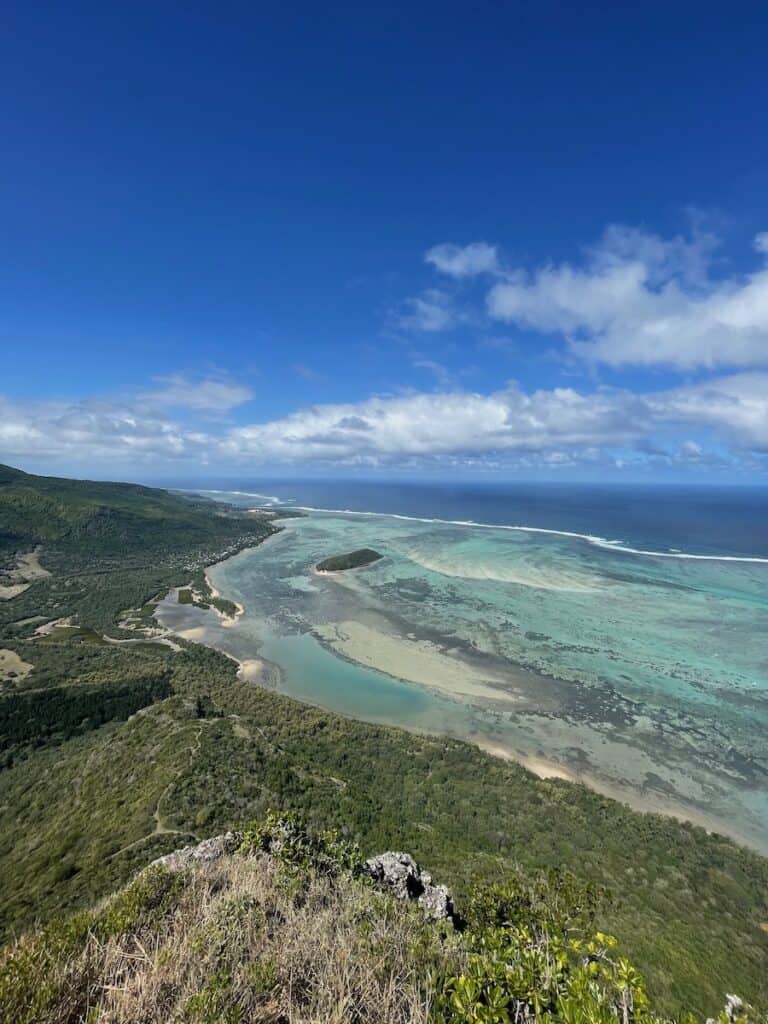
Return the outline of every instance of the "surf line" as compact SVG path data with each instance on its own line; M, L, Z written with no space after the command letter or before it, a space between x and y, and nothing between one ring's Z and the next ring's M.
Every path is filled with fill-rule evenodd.
M261 499L271 505L275 505L282 504L282 500L276 496L272 496L254 492L224 490L218 489L197 489L193 491L182 488L168 488L170 491L183 494L196 494L207 495L211 494L224 495L236 495L242 497L249 497Z
M394 513L321 508L283 503L288 507L300 511L363 517L388 518L430 524L438 524L559 536L581 540L599 548L622 553L649 557L673 559L762 564L768 564L768 558L755 556L714 555L679 552L664 552L634 548L599 536L530 526L481 523L470 520L452 520L411 516Z

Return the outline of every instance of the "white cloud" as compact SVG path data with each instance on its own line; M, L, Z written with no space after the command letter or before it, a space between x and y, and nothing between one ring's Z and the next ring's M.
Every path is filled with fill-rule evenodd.
M455 326L461 321L462 317L455 309L451 296L439 289L427 289L418 296L405 301L402 311L394 315L398 326L407 329L430 333L449 329Z
M144 461L195 457L204 452L211 442L209 434L189 429L142 406L91 400L71 403L41 402L31 405L0 398L0 458L10 460L27 456L58 459Z
M695 234L690 241L679 237L667 240L637 230L616 226L609 228L598 246L588 251L583 265L564 264L543 267L530 274L524 270L512 271L487 293L487 313L495 319L544 333L559 333L566 337L573 352L584 359L612 365L664 365L677 368L768 365L768 265L747 274L713 280L709 274L715 240L709 235ZM760 254L768 254L768 232L755 238L755 247Z
M642 454L650 450L645 440L649 435L693 428L711 432L716 440L730 443L737 449L768 453L768 373L745 373L718 378L699 384L638 394L623 390L602 390L584 394L572 388L541 389L528 393L513 385L487 395L457 391L389 397L375 397L359 403L318 405L275 421L233 429L220 441L221 454L234 459L388 463L411 458L485 457L514 453L539 453L548 464L586 458L594 459L596 450L634 445ZM701 443L689 439L687 451L691 457L697 444L697 461L705 461Z
M228 464L308 463L390 465L438 462L446 465L544 465L552 467L620 458L626 464L664 458L709 465L730 452L737 461L768 453L768 372L743 372L680 387L635 393L619 389L582 391L569 387L526 391L513 383L485 395L450 388L437 392L371 397L359 402L320 404L271 421L234 427L218 420L207 420L207 431L187 424L141 400L20 403L0 398L0 461L14 462L41 459L67 464L145 465L178 462Z
M439 272L455 278L463 278L498 272L499 266L497 248L484 242L476 242L464 246L448 243L437 245L429 249L425 255L425 261L435 267Z
M647 429L649 410L645 402L625 393L602 393L582 395L567 387L527 394L513 385L490 395L449 392L372 398L360 403L318 405L276 421L234 429L221 441L221 453L231 458L251 458L262 461L277 460L388 463L414 458L473 457L502 453L535 452L629 442Z
M200 379L196 379L186 374L179 373L154 378L156 386L140 393L138 397L142 402L161 408L180 408L215 413L224 413L252 399L254 394L249 387L224 375Z
M666 391L653 396L650 400L656 418L661 422L678 422L689 426L709 428L723 438L753 451L768 452L768 372L748 372L713 379L700 383Z
M35 407L0 399L0 459L47 457L56 459L155 462L183 459L229 461L286 462L393 463L413 459L484 458L495 453L535 452L546 453L630 440L644 431L647 406L631 396L608 393L582 395L569 388L527 393L512 385L492 394L469 394L458 390L372 398L356 403L318 405L273 421L209 433L192 430L139 404L111 404L101 401L39 404Z

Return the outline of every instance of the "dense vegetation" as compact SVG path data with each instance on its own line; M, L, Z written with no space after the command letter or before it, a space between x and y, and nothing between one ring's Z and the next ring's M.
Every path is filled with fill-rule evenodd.
M19 552L28 551L43 540L41 561L50 574L10 601L0 601L0 640L32 636L35 622L75 615L83 625L99 630L109 630L112 637L129 636L117 626L125 609L140 609L156 595L191 582L204 591L203 571L206 565L262 540L275 530L268 520L204 500L198 501L134 485L98 484L32 477L23 474L24 485L17 485L15 476L3 483L9 471L0 466L0 535L4 540L1 567L10 568ZM39 494L30 481L42 481ZM47 526L52 505L55 510L53 522ZM114 503L110 504L110 488L114 488Z
M0 767L9 767L20 754L52 742L60 742L114 720L123 720L154 701L170 696L171 690L168 671L144 676L140 675L121 681L120 685L104 685L75 684L11 693L0 700Z
M595 929L595 892L564 871L529 878L511 871L502 884L474 886L458 922L427 920L417 907L376 886L366 875L358 848L331 832L311 833L294 819L272 815L235 837L213 858L152 866L97 909L54 921L0 953L0 1016L17 1024L152 1021L222 1024L354 1021L369 1024L505 1024L538 1020L554 1024L656 1024L664 1019L652 1008L638 970L617 951L616 938ZM725 1022L743 1024L758 1017L749 1008L731 1000Z
M171 522L192 518L195 542L148 513L146 546L91 549L79 532L43 542L40 562L52 573L9 601L0 601L0 646L16 651L33 670L0 686L0 721L18 722L18 732L4 740L9 767L0 773L0 932L6 939L34 922L90 905L158 855L278 807L300 811L315 828L337 827L369 854L392 848L407 849L466 900L477 882L503 883L510 873L569 868L582 883L609 890L595 909L595 928L614 935L646 978L649 995L664 1012L714 1013L731 990L760 1007L768 1006L768 861L722 837L659 816L639 814L574 784L536 778L519 766L500 761L467 744L354 722L237 680L234 662L212 650L181 642L178 650L144 641L120 647L103 643L103 636L131 638L128 621L151 623L153 600L173 586L204 592L203 566L272 532L268 522L200 501L187 508L184 498L167 495L153 500L172 504ZM12 554L42 542L31 513L29 535L14 534ZM73 616L73 624L41 637L33 635L40 622ZM67 727L51 732L51 716L31 709L65 706ZM133 715L124 699L136 683L141 711ZM87 494L95 486L106 504L110 485L83 485ZM25 477L27 492L38 478ZM0 516L7 541L12 532ZM126 498L119 487L116 508ZM43 500L53 492L41 484Z
M317 570L323 572L333 572L347 570L365 566L380 560L383 556L371 548L362 548L348 553L332 556L321 561L316 566Z
M93 482L34 476L0 465L0 534L8 541L17 540L47 543L55 542L58 548L86 552L91 556L103 553L113 555L135 550L144 555L148 551L190 550L202 544L220 541L228 534L242 529L242 516L223 506L216 506L216 515L210 515L214 504L206 500L178 496L162 490L130 484ZM227 529L233 523L237 524L234 530Z

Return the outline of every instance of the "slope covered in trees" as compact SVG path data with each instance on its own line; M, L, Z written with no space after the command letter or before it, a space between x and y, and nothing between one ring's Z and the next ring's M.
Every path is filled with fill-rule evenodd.
M90 554L156 550L179 550L222 539L242 515L203 499L194 499L139 485L71 480L62 478L34 476L6 466L0 466L0 535L8 545L12 542L54 543L67 551L86 551Z

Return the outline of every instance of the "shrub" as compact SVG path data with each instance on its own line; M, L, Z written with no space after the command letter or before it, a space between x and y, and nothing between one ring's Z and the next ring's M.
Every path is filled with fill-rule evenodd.
M171 872L160 866L151 866L144 871L128 886L110 899L97 919L96 930L99 936L106 938L143 930L147 928L154 929L165 916L176 906L184 888L184 875Z
M362 857L358 845L342 838L336 830L310 832L296 813L281 814L269 810L263 821L252 822L245 830L239 852L249 854L258 852L269 853L289 868L304 870L311 869L321 875L333 877L341 873L356 874L361 871Z
M506 1024L535 1021L545 1024L647 1024L664 1020L651 1010L642 977L632 964L617 953L617 939L594 928L595 914L605 895L594 887L582 884L568 872L553 871L530 880L518 873L502 884L478 887L471 892L467 902L464 942L468 953L461 973L436 974L433 1019L441 1024ZM722 1024L735 1024L744 1018L723 1018ZM689 1023L696 1018L689 1014L681 1019Z

